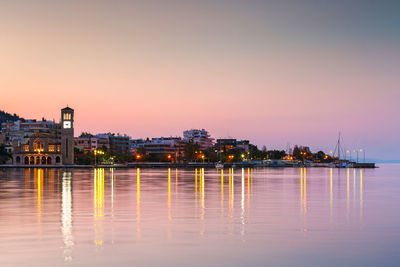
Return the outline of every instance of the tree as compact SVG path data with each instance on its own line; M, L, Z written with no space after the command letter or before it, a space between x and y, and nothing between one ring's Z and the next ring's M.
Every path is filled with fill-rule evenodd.
M184 156L187 161L192 161L197 159L197 153L195 152L200 152L200 148L198 144L191 142L189 142L185 144L184 149Z
M12 158L12 154L7 151L4 144L1 144L0 147L0 164L4 164L8 162L8 160Z

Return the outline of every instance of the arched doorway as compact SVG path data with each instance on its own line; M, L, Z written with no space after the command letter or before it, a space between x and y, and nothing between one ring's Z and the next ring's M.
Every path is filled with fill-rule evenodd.
M38 165L40 165L40 158L38 155L35 160L35 164Z
M52 159L53 158L49 157L47 159L47 164L50 165L52 164Z
M27 156L25 156L24 160L24 164L27 165L29 165L29 157Z
M16 164L20 164L21 163L21 159L20 156L17 156L16 159Z
M43 165L45 165L47 161L46 162L46 157L44 156L42 156L41 163Z
M33 165L34 165L34 158L32 155L30 158L30 164Z
M59 164L60 162L60 157L58 155L56 158L56 163Z

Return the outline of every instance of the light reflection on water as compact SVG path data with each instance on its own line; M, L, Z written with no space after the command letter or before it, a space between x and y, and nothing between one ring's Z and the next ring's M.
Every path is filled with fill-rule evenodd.
M231 266L252 265L280 265L371 266L383 264L396 266L400 258L400 216L398 206L400 195L399 165L386 165L374 170L338 169L227 169L223 170L139 169L120 170L114 169L72 170L48 169L9 169L0 171L0 266L27 264L31 266L78 265L93 264L107 267L112 263L123 265L134 263L141 265L189 265L202 266L206 264Z

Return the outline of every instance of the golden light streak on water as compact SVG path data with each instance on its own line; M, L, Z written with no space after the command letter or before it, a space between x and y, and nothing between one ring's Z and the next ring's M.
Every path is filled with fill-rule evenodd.
M140 226L141 214L140 195L140 168L137 168L137 205L136 212L137 230L137 237L140 238L141 236L141 230Z
M61 215L61 229L63 238L64 248L63 246L64 262L68 262L72 261L72 249L74 245L73 237L72 232L72 191L72 172L63 172L62 183L62 192Z
M242 168L241 186L241 223L244 224L245 206L245 178L244 169ZM244 233L245 232L241 233L244 234Z
M354 169L353 172L353 208L355 208L356 196L356 169Z
M231 175L232 183L231 181L232 191L232 200L231 204L232 206L232 210L233 212L234 204L234 170L235 169L231 168Z
M38 223L41 223L42 208L41 205L42 192L43 182L42 178L43 170L41 169L37 169L37 209Z
M301 200L300 209L301 213L303 213L304 212L303 207L303 168L300 168L300 184L301 188L300 186L301 191L300 196L300 202Z
M229 179L228 177L229 181L229 204L228 202L229 210L229 215L231 215L232 211L232 200L233 202L232 197L232 176L231 169L229 169Z
M205 185L204 168L202 168L201 171L200 182L201 180L201 191L200 189L201 197L201 220L204 220L205 210L205 188L204 190Z
M172 218L171 215L171 170L172 169L168 168L168 218L170 222Z
M346 205L347 215L347 219L349 219L349 215L350 209L349 211L350 199L350 170L351 169L347 168L347 192Z
M110 169L111 173L111 182L110 180L111 184L111 201L112 217L114 214L114 185L115 181L114 172L114 168L112 168Z
M332 218L333 214L333 170L334 169L330 168L330 215Z
M304 194L303 193L304 199L303 203L304 205L304 214L308 213L307 212L307 188L306 173L306 168L304 168Z
M224 172L222 168L221 170L221 214L223 217L224 213Z
M241 231L242 241L245 234L245 181L246 183L244 169L242 168L241 186L241 218L241 224L242 226Z
M249 207L250 195L250 180L249 169L247 169L247 207Z
M198 205L198 195L197 197L198 193L197 193L198 191L198 180L197 182L198 176L198 171L196 167L195 172L195 213L197 217Z
M364 170L360 169L360 193L359 191L360 195L360 217L362 221L363 213L363 171Z
M196 194L196 200L197 198L197 178L198 174L197 173L197 169L195 169L195 194L196 192L195 196Z
M94 171L94 224L95 234L94 243L96 246L100 246L104 244L103 236L104 232L103 228L104 206L104 169L96 168Z

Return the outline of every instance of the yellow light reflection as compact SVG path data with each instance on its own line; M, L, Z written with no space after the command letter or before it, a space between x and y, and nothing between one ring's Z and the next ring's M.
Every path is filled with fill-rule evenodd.
M234 173L233 168L230 168L229 171L229 206L230 216L232 216L232 214L234 206Z
M104 231L103 228L104 206L104 169L102 168L98 168L94 169L94 221L95 235L94 244L98 246L100 246L104 244L103 235Z
M205 210L205 193L204 186L205 188L204 182L205 184L204 177L204 168L202 168L201 171L201 175L200 179L201 183L201 214L201 220L204 220Z
M359 191L360 195L360 217L362 220L363 212L363 171L364 170L360 169L360 193Z
M221 213L223 216L224 212L224 176L223 169L221 169Z
M300 207L302 213L303 211L303 189L304 191L303 186L303 168L300 168L300 175L301 173L300 179L301 177L300 181L301 189L300 187L301 191L300 196L301 203Z
M111 173L111 204L112 212L112 216L114 216L114 212L112 211L114 211L113 207L114 199L114 183L115 179L114 174L114 168L112 168L110 169Z
M249 169L247 169L247 207L248 209L250 198L250 180Z
M141 169L137 168L137 219L137 237L140 238L141 236L140 220L141 218L140 199L140 170Z
M231 206L232 200L232 180L231 169L229 169L229 179L228 177L229 181L229 214L231 214L232 210L231 211L232 207L231 209L232 204Z
M347 219L349 219L349 213L350 197L350 170L351 169L347 168L347 194L346 203L347 215Z
M41 205L42 192L43 184L43 170L41 169L37 169L37 209L38 223L42 222L41 221L42 208Z
M198 198L197 194L198 188L198 181L197 183L198 175L198 171L196 167L195 172L195 213L197 217L198 207Z
M241 217L241 221L242 225L245 224L245 218L244 220L245 214L245 176L244 169L242 168L241 185ZM242 228L242 231L241 233L243 236L244 232L244 228Z
M171 170L172 169L168 168L168 219L171 220Z
M196 172L198 172L196 168L195 171L195 195L197 200L197 179L198 173Z
M304 194L303 193L304 198L303 202L304 208L304 212L306 215L307 211L307 187L306 172L306 168L304 168Z
M72 176L71 172L63 172L62 181L62 212L61 216L62 228L62 232L64 247L63 246L64 262L68 262L72 261L72 249L74 245L73 237L72 232Z
M330 214L331 218L333 214L333 170L334 169L330 168Z

